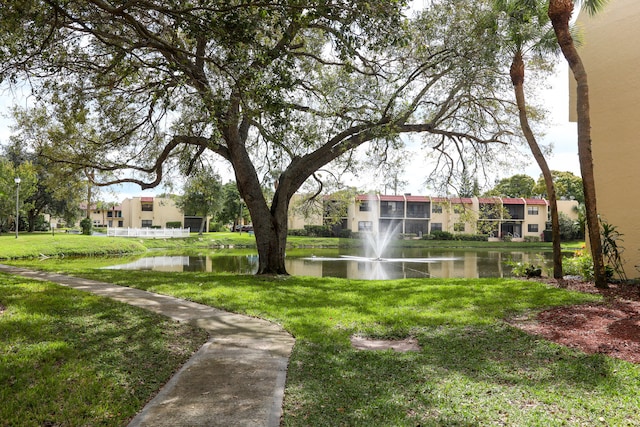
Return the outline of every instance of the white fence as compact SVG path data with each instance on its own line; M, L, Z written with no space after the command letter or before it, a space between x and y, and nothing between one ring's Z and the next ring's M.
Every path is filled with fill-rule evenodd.
M190 233L190 228L184 229L180 228L112 228L107 228L107 236L112 237L138 237L161 238L189 237Z

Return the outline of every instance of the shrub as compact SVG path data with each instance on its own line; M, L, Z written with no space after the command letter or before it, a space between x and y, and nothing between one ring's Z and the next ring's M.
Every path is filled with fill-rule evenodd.
M82 234L86 235L90 235L92 234L92 230L93 224L91 219L89 218L84 218L80 223L80 225L82 229Z
M455 234L454 237L455 240L464 241L487 241L488 239L488 235L482 234Z
M320 225L305 225L304 227L307 233L307 236L312 237L332 237L333 235L332 229L330 226Z
M353 233L352 234L352 230L348 229L342 229L341 231L340 229L339 236L341 238L351 238Z
M525 236L524 238L524 242L539 242L540 240L541 239L537 236Z
M288 231L288 235L291 236L307 236L307 231L304 229L289 229Z
M217 232L228 231L228 227L224 224L221 222L210 222L209 225L209 232Z
M166 223L166 228L170 229L181 228L182 228L182 222L180 221L170 221Z
M412 239L418 236L414 233L401 233L396 236L400 239Z
M508 262L507 264L512 267L512 274L519 277L529 277L527 278L536 277L541 277L542 273L542 267L531 263L517 262Z
M563 258L563 271L565 275L581 276L586 280L593 280L593 263L590 255L581 250L574 252L574 257L567 257Z
M431 235L434 240L453 240L454 238L453 234L447 231L443 231L437 230L431 232Z

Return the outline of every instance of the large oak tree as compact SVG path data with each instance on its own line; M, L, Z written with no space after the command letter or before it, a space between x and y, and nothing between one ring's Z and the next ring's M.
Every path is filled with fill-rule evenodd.
M388 144L403 132L425 132L435 137L434 148L485 152L488 142L504 142L510 133L505 129L510 105L502 100L502 78L497 73L494 34L473 23L480 6L474 1L432 1L420 18L409 22L402 16L403 1L332 0L314 1L282 0L260 2L231 0L90 0L79 2L56 0L5 1L0 12L0 73L6 81L30 80L37 101L47 104L61 131L46 155L113 178L99 183L135 182L145 189L159 185L166 173L179 164L188 170L202 156L216 154L232 164L239 192L252 216L259 256L258 274L283 274L290 197L319 169L329 164L351 159L352 149L369 144ZM261 180L275 171L279 171L273 196L267 201L261 187Z

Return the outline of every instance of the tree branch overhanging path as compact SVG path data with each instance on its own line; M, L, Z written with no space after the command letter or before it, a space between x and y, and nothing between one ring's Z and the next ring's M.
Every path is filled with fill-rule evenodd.
M318 169L349 157L347 153L366 144L387 145L401 133L423 133L435 137L434 149L443 151L447 140L456 152L487 153L487 143L506 143L513 134L508 112L514 104L501 98L506 80L500 75L494 34L469 19L483 12L483 6L471 1L439 0L415 20L407 20L402 14L403 2L376 2L353 0L338 3L285 1L261 3L218 1L199 2L159 1L110 2L102 0L64 2L57 0L5 1L0 18L8 33L0 37L0 76L5 80L30 79L37 102L48 106L54 125L50 143L39 148L43 155L83 168L102 172L102 185L131 181L146 189L160 184L167 171L176 166L189 169L200 156L218 155L232 164L238 188L252 216L259 256L258 274L287 274L284 264L289 200ZM260 178L272 170L281 170L272 200L265 198Z

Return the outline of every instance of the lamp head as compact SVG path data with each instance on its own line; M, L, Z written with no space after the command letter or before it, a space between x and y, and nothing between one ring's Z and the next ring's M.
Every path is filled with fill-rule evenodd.
M21 180L20 177L16 177L14 180L14 181L16 184L20 184Z

